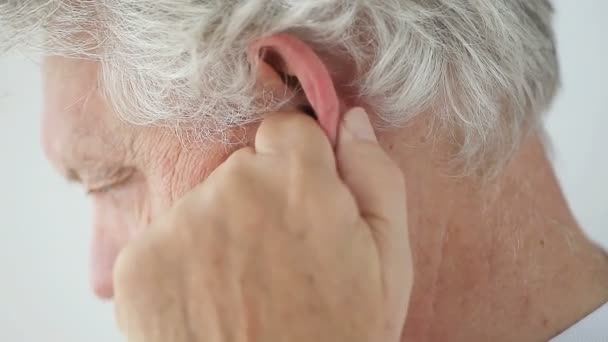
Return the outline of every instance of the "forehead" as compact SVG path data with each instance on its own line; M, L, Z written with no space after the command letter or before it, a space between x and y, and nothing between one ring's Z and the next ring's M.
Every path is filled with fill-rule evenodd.
M98 63L91 61L59 57L46 57L42 66L43 90L42 126L41 128L42 142L45 152L54 165L62 168L62 164L71 164L74 158L96 159L96 153L108 154L108 150L116 150L115 146L124 144L124 140L129 138L129 134L123 134L125 124L121 122L111 110L98 91Z
M42 69L43 91L43 106L42 111L44 128L59 128L68 126L72 129L81 127L76 122L97 120L101 119L99 115L83 115L85 110L99 110L97 87L97 73L98 67L95 62L61 57L47 57L43 60Z

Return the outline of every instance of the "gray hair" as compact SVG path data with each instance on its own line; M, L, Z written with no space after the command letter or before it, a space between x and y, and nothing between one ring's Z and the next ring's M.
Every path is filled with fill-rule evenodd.
M257 38L281 32L291 33L313 46L321 55L346 60L357 69L350 85L362 101L378 114L378 125L386 128L402 125L417 114L429 113L449 131L459 145L458 156L469 169L500 165L508 159L527 133L537 126L559 83L558 66L551 27L552 7L546 0L186 0L0 0L0 48L15 47L26 41L29 47L41 48L46 53L95 59L101 63L100 82L105 94L120 115L137 124L170 123L195 127L198 135L207 138L258 119L263 112L277 105L280 96L262 101L254 88L255 77L247 62L246 48Z

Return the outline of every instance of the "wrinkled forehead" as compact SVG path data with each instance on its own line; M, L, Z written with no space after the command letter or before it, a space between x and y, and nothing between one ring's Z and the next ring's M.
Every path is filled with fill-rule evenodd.
M56 155L58 151L68 151L78 148L83 138L98 136L104 125L104 116L100 115L104 110L104 106L97 93L97 66L95 62L85 60L62 57L45 57L42 64L43 94L43 105L41 115L41 133L42 143L47 155Z
M99 63L90 60L55 56L48 56L43 59L41 70L43 82L43 105L41 115L41 137L43 146L47 155L58 157L87 154L87 149L93 145L113 145L120 141L133 138L132 134L126 134L127 124L118 118L99 91L97 79L99 67Z

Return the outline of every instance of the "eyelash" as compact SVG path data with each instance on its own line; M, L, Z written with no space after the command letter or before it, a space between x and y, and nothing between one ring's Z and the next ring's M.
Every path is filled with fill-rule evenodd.
M117 186L117 185L115 182L114 184L106 185L96 188L86 190L87 195L95 195L104 194L109 192Z
M86 190L87 195L99 195L106 194L115 189L122 186L126 185L131 179L133 177L134 171L130 171L126 175L111 183L96 187L90 188Z

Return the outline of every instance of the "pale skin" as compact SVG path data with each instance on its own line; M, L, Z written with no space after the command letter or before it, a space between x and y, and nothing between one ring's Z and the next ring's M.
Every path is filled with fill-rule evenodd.
M441 134L428 135L430 113L422 113L406 127L377 133L380 146L399 167L401 181L407 185L407 209L402 216L407 217L414 269L414 283L401 341L466 341L481 340L504 341L540 341L550 338L608 300L608 262L605 254L585 237L569 211L544 150L537 136L531 136L524 142L514 158L497 178L485 183L474 177L451 177L445 163L454 148ZM92 256L92 281L96 294L109 299L115 293L113 275L116 259L125 246L135 246L148 238L152 227L175 208L176 202L200 184L239 147L229 148L219 144L208 144L203 150L197 146L182 145L169 129L138 127L122 123L94 87L97 68L96 63L62 58L48 58L44 65L46 102L43 126L43 142L50 159L62 172L79 179L91 194L95 214ZM289 71L305 70L307 75L318 75L312 55L283 56ZM333 83L337 85L337 102L351 106L364 106L338 86L343 83L338 72L331 72ZM281 78L272 72L261 72L260 83L280 86ZM257 127L247 127L248 140L253 144ZM312 80L311 84L323 93L322 85L328 80ZM345 314L345 322L350 320L358 308L352 307ZM334 100L321 99L320 108ZM333 60L321 65L331 70Z
M361 109L348 113L340 131L335 154L318 124L300 113L275 113L261 124L256 135L254 147L244 148L234 153L199 186L177 202L171 210L152 224L146 235L123 251L115 269L115 298L118 322L129 341L363 341L399 341L412 283L412 266L405 215L405 188L398 168L378 145L367 116Z

